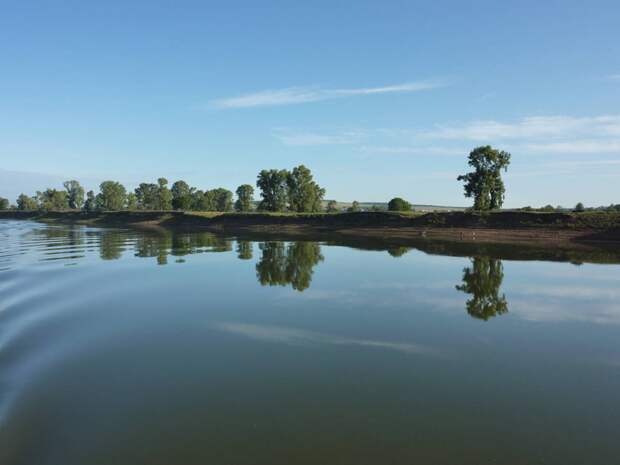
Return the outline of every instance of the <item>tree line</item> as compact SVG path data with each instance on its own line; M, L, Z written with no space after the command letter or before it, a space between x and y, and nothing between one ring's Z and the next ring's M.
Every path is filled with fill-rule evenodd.
M59 210L108 211L131 210L184 210L228 212L232 211L245 212L254 210L276 212L288 211L297 212L321 212L325 190L315 182L310 169L301 164L290 171L283 169L261 170L257 177L256 186L260 191L261 198L257 205L254 199L254 187L249 184L242 184L235 191L236 199L233 203L233 192L224 188L202 190L191 186L183 180L176 181L170 187L167 178L159 178L156 183L141 183L132 191L128 191L120 182L109 180L101 183L97 194L91 190L87 192L77 180L70 180L63 183L64 190L49 188L32 196L22 193L17 199L16 206L17 210L34 210L55 211ZM8 199L0 199L0 209L9 209ZM334 204L329 203L328 210L334 209Z
M311 170L301 164L291 170L279 169L261 170L257 177L256 186L260 191L261 200L256 204L254 200L254 186L245 183L236 189L236 199L233 203L233 193L225 188L217 188L205 191L190 186L183 180L177 181L169 188L167 179L159 178L156 183L142 183L131 193L121 183L113 181L101 182L97 195L92 190L86 193L78 181L72 180L64 182L64 190L49 188L32 196L21 194L17 200L17 210L72 210L81 209L85 211L148 210L183 210L227 212L235 210L241 212L254 210L272 212L322 212L325 190L315 182ZM464 183L464 195L473 199L473 210L479 211L498 210L503 206L506 190L501 174L507 171L512 155L487 145L474 148L468 155L468 163L472 171L458 176L457 180ZM412 205L405 199L396 196L386 205L389 211L412 211ZM566 211L562 208L548 205L539 209L524 207L524 211ZM341 211L336 201L332 200L327 203L325 210L329 212ZM620 205L612 205L608 207L600 207L595 210L620 212ZM354 201L346 211L353 212L362 210L358 201ZM579 202L572 211L580 212L591 210ZM8 200L0 197L0 210L10 208Z

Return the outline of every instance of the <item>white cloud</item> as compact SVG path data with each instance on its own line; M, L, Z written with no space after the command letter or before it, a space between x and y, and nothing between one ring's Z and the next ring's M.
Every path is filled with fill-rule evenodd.
M605 80L615 82L620 82L620 74L613 74L605 77Z
M214 100L212 103L215 107L224 109L229 108L243 108L265 106L275 106L297 104L353 96L392 93L404 93L428 90L445 86L446 82L438 81L420 81L380 87L339 89L322 89L318 87L291 87L282 89L268 90L233 97Z
M515 148L524 152L554 154L595 154L612 153L620 154L620 140L573 140L575 141L544 143L540 143L526 144L521 146Z
M575 138L579 136L591 137L595 136L606 137L620 135L620 115L605 115L593 117L547 116L539 116L527 117L512 123L508 123L491 120L479 120L460 125L444 126L438 126L433 130L421 133L420 135L429 138L453 140L491 141L513 139L558 138Z

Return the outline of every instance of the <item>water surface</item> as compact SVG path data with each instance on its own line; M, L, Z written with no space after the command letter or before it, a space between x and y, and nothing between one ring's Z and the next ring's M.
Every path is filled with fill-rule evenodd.
M145 232L72 226L53 226L21 221L0 221L0 461L3 465L272 464L616 464L620 450L620 265L592 264L568 254L550 253L554 261L543 260L540 253L489 252L481 247L463 257L462 248L430 243L420 249L360 244L350 247L335 242L242 240L203 233Z

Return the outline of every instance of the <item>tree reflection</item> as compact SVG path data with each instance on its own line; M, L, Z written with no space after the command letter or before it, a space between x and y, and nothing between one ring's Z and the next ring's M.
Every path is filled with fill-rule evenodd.
M277 285L284 286L291 284L294 290L303 291L309 287L312 279L313 269L324 258L321 254L320 245L316 242L297 242L286 244L282 242L266 242L258 245L262 255L256 266L257 277L262 286L268 285L273 286Z
M504 277L503 266L501 260L488 257L475 257L471 259L473 266L464 268L463 273L463 285L456 285L456 289L472 295L473 297L467 301L466 306L467 311L472 317L485 320L508 312L508 305L504 294L500 294L500 288Z
M124 250L125 241L124 240L124 235L119 231L107 230L100 233L99 250L101 259L106 260L115 260L120 258Z
M190 254L205 252L224 252L232 250L232 241L207 233L176 233L165 231L158 234L145 234L138 236L136 243L136 251L135 256L142 257L157 257L157 263L161 265L167 264L169 255L180 257ZM184 263L184 260L177 259L175 263Z
M242 260L247 260L252 259L253 255L253 247L252 242L239 240L237 242L237 246L236 250L238 255L238 258Z

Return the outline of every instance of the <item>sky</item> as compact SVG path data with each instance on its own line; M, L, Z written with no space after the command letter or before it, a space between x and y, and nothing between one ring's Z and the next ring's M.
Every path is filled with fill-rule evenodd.
M620 202L620 2L616 1L335 1L111 1L104 2L0 0L0 196L11 198L48 187L61 188L62 180L77 179L89 190L108 179L121 181L129 188L164 176L172 183L180 178L201 189L254 184L259 170L307 165L332 200L386 201L398 195L416 204L470 206L456 177L468 170L467 155L474 147L488 144L512 154L512 162L506 175L506 207L585 204L590 207Z

